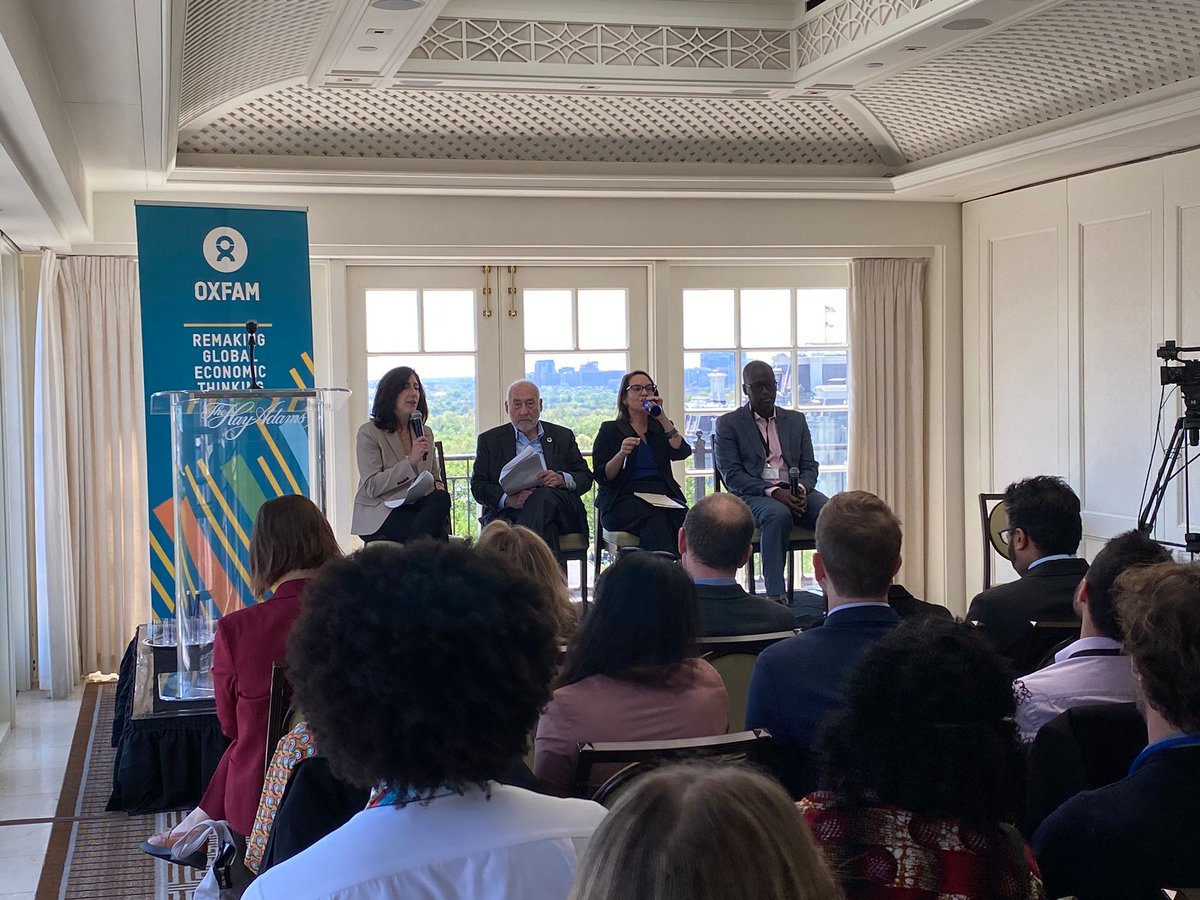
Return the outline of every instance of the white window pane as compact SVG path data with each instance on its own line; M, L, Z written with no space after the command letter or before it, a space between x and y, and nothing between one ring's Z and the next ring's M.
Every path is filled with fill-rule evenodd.
M721 351L693 352L684 353L685 410L689 411L714 408L728 410L740 405L742 396L736 353L730 349Z
M410 290L367 290L366 295L366 313L367 353L389 353L414 352L418 350L417 292Z
M543 419L570 428L575 432L580 450L589 451L601 423L614 417L616 412L616 396L620 380L628 369L628 355L624 353L527 353L525 357L525 376L538 384L544 406Z
M743 347L769 347L790 342L791 330L791 291L787 289L743 289L740 294L741 342Z
M475 351L475 293L470 290L424 290L423 295L423 312L425 341L423 349L427 351Z
M572 290L564 289L530 289L522 291L522 308L524 315L524 328L525 348L532 350L569 350L575 347L572 334L573 304Z
M582 289L577 292L578 310L578 348L583 349L624 349L628 344L627 319L627 292L622 289Z
M797 289L797 346L819 344L847 344L847 291L843 288L831 289Z
M734 337L734 292L730 290L685 290L683 294L684 346L690 349L717 348L732 345Z

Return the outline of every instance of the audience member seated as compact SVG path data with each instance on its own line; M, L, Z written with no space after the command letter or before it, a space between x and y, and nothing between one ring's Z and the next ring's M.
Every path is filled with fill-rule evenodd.
M280 739L268 768L252 832L248 837L245 864L251 872L260 873L300 852L345 823L364 807L369 798L369 791L346 783L332 774L327 759L319 755L315 738L307 724L302 722Z
M841 895L816 851L804 820L779 785L761 774L736 766L698 763L669 766L638 779L599 827L579 864L570 900L830 900L840 900Z
M1017 721L1022 741L1031 742L1044 724L1068 708L1085 704L1134 702L1135 696L1134 680L1129 658L1121 654L1123 636L1113 599L1113 585L1119 575L1131 567L1155 564L1171 559L1167 550L1140 531L1129 531L1110 540L1096 556L1075 593L1074 608L1082 623L1080 638L1056 653L1054 664L1018 679L1014 687L1018 700Z
M748 506L737 497L725 492L705 496L689 510L679 534L679 549L682 565L695 582L699 612L699 633L703 636L727 636L789 631L795 627L795 619L789 609L775 602L748 594L736 583L736 573L750 558L754 521Z
M556 641L559 646L565 645L577 629L579 616L575 605L571 602L567 582L551 549L537 533L522 525L511 525L503 519L495 519L484 528L476 545L480 551L497 554L507 559L517 570L528 574L545 588L551 599L551 608L556 624Z
M251 832L263 783L272 669L274 662L285 658L287 637L302 609L302 596L309 579L324 564L342 555L332 530L319 509L304 496L289 495L266 501L258 510L250 538L251 589L258 599L273 591L268 601L226 614L218 620L213 649L212 673L218 719L230 742L199 804L174 830L154 835L142 848L157 856L169 856L169 846L206 818L226 819L235 833L245 837Z
M1029 749L1026 808L1024 833L1031 836L1046 817L1070 798L1083 791L1107 786L1125 778L1133 761L1148 742L1146 723L1136 703L1110 703L1071 707L1042 726Z
M975 631L953 622L927 620L907 622L862 654L852 675L844 710L827 721L821 743L826 764L822 789L799 803L834 878L840 881L848 900L900 900L951 897L967 900L1028 900L1045 897L1034 858L1014 827L1022 756L1013 718L1015 704L1005 663Z
M954 616L945 606L918 599L901 584L892 584L888 590L887 599L889 604L902 620L913 618L929 617L945 621L954 621Z
M1024 659L1023 642L1028 640L1032 621L1064 622L1074 620L1073 595L1088 567L1086 560L1074 556L1083 537L1079 499L1067 483L1056 476L1036 476L1010 484L1003 495L1009 524L1007 531L1011 564L1020 577L1017 581L995 586L977 595L968 608L967 620L980 623L987 638L1002 654L1014 660L1020 670L1030 671L1037 665L1040 651Z
M812 753L820 722L843 706L848 674L863 651L894 629L902 621L886 600L890 582L899 568L902 536L899 520L881 499L865 491L838 493L827 502L817 523L813 566L830 610L822 625L770 646L758 656L751 679L746 714L746 728L766 728L772 735L771 768L795 798L815 788L819 768Z
M539 719L535 741L534 772L551 790L564 795L571 789L577 766L580 742L659 740L700 737L726 733L729 720L729 700L721 678L709 663L693 657L696 634L696 598L694 585L680 566L648 551L624 554L603 572L597 583L595 603L568 648L565 664L551 701ZM594 791L614 772L611 766L594 767L588 791Z
M1200 724L1200 566L1169 562L1124 573L1117 581L1117 609L1125 634L1125 650L1131 657L1143 698L1149 743L1133 763L1126 778L1110 786L1078 794L1052 813L1035 832L1033 842L1051 896L1075 895L1079 900L1159 898L1161 888L1182 889L1200 887Z
M566 898L578 855L605 812L596 803L547 797L495 781L523 748L548 695L556 660L555 624L541 586L496 558L459 545L424 540L403 545L376 544L326 568L311 584L310 601L295 627L289 646L289 668L298 702L336 776L373 792L368 808L306 850L262 874L247 890L246 898L420 897L429 900L495 897L534 900Z

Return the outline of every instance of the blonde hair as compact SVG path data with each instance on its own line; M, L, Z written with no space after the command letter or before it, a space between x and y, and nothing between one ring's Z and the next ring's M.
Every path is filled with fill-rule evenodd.
M570 599L568 585L556 558L544 540L534 531L524 526L511 524L503 519L495 519L482 530L476 546L479 550L494 553L509 559L518 570L528 575L545 588L551 599L551 612L555 620L557 639L560 644L565 644L578 627L578 614Z
M314 569L333 559L341 557L342 552L324 515L312 501L302 495L286 495L265 502L258 510L250 537L251 588L256 598L260 598L285 574L296 569Z
M707 763L691 763L666 767L639 779L600 824L579 863L569 900L756 900L767 897L777 900L839 900L842 895L817 852L803 816L780 785L763 775L735 765Z

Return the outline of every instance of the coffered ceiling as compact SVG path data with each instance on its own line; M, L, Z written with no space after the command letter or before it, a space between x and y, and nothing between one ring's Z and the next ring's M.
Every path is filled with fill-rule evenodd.
M222 0L15 0L29 11L22 20L0 14L0 35L11 55L30 20L61 99L87 190L220 185L283 189L639 195L888 197L923 200L959 200L1197 145L1200 134L1200 2L1196 0L827 0L809 11L800 0ZM13 118L0 110L0 129L13 129Z

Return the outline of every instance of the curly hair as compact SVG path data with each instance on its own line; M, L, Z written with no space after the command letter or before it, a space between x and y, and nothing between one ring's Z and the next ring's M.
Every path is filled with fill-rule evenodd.
M560 645L567 643L578 627L579 613L571 602L567 582L551 549L537 533L525 526L512 524L498 517L484 527L475 545L481 551L494 553L506 559L520 571L527 573L544 586L552 601L551 610L557 624L557 640Z
M286 495L266 501L259 507L250 537L251 589L259 599L286 573L301 569L314 569L333 559L341 557L342 553L328 521L318 507L309 499L300 495Z
M428 423L429 413L426 391L420 377L412 367L400 366L387 371L378 382L372 408L372 419L377 428L394 433L399 425L395 411L396 400L411 378L416 377L420 392L417 408L421 413L424 421Z
M965 625L939 620L908 620L862 654L851 675L845 709L826 720L820 744L826 766L824 785L838 794L839 802L855 808L886 802L920 815L956 818L984 826L1014 821L1018 811L1014 806L1023 774L1022 757L1014 719L1016 703L1007 666L985 640Z
M1003 493L1009 528L1021 528L1043 554L1075 554L1082 539L1081 508L1079 498L1065 480L1056 476L1034 476L1009 484Z
M1126 571L1116 582L1117 606L1125 634L1125 647L1140 678L1141 688L1147 702L1175 727L1189 734L1200 735L1200 628L1200 565L1172 562Z
M696 762L665 767L639 779L619 801L597 829L581 859L569 900L619 900L633 896L642 900L833 900L842 896L817 852L803 817L779 784L759 773L735 765Z
M653 553L635 552L622 555L602 573L595 586L595 603L570 643L558 686L568 685L598 674L627 679L661 682L677 671L679 664L693 654L697 635L697 602L695 585L681 566Z
M307 584L304 608L289 637L288 663L295 696L336 775L357 786L393 785L425 791L444 785L457 789L498 777L525 748L540 709L547 703L556 662L555 624L541 586L494 557L463 546L424 540L397 545L382 541L326 566Z

